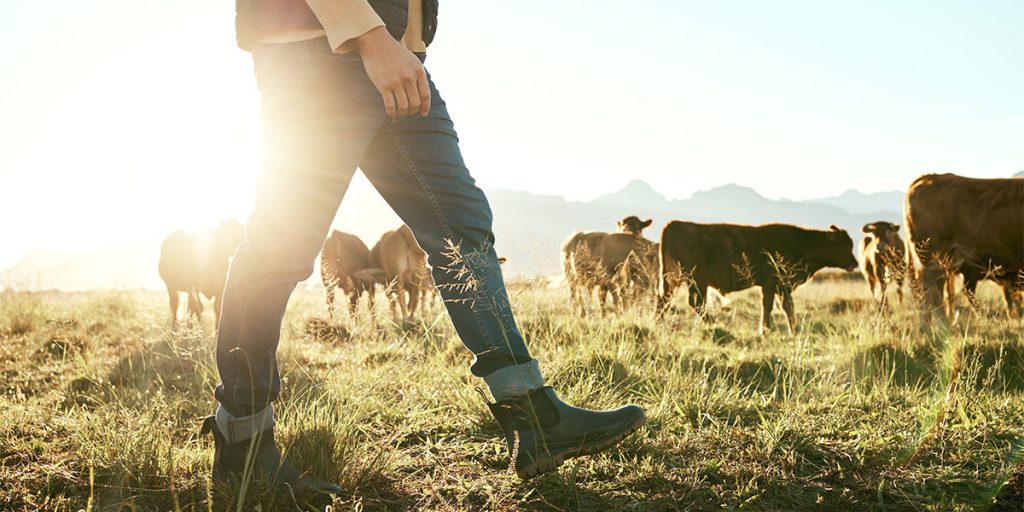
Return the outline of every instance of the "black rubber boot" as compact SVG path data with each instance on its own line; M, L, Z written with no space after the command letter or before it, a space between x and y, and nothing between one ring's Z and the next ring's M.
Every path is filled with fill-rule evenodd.
M268 430L258 435L254 444L252 439L229 444L217 426L215 416L210 416L204 420L200 433L204 435L212 432L214 436L215 452L212 479L215 484L241 481L248 460L251 478L270 481L281 490L288 488L300 492L311 492L327 494L337 494L341 492L341 488L335 484L324 481L301 471L287 461L283 460L274 440L273 430Z
M520 478L530 478L555 469L571 458L595 453L613 446L644 424L647 419L642 409L635 405L627 405L616 409L597 411L578 408L566 404L559 399L551 387L544 387L520 398L487 404L504 433L511 453L516 454L515 469ZM518 453L514 447L517 433L519 438Z

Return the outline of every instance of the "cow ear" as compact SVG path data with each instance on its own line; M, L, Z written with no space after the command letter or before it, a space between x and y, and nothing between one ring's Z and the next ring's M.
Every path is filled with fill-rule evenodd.
M830 225L830 229L833 231L838 232L843 231L842 229L837 226L833 224L834 225Z
M875 231L875 224L873 223L868 223L870 224L865 224L862 228L862 233L871 233Z
M654 219L648 219L641 224L641 228L645 228L650 226L652 224L653 220Z

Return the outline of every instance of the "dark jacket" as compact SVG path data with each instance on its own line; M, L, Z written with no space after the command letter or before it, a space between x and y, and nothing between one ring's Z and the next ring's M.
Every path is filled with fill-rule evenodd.
M263 34L283 31L289 29L322 28L319 22L304 0L236 0L236 37L239 47L249 52ZM369 4L381 18L390 34L398 40L402 38L408 23L408 1L423 1L423 38L426 45L431 43L436 32L439 0L368 0Z

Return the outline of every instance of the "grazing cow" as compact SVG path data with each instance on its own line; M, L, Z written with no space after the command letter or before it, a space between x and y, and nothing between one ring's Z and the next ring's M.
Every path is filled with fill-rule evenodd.
M1024 269L1024 179L973 179L950 174L929 174L917 178L910 186L904 204L904 213L907 235L908 259L914 268L914 282L924 301L923 319L927 321L934 316L945 322L954 314L953 281L958 273L964 276L966 294L972 294L979 279L992 279L1003 287L1009 316L1017 316L1021 310L1016 296L1021 287L1020 276Z
M660 281L657 311L659 315L665 311L675 288L685 280L689 285L689 303L702 319L707 320L706 299L709 286L724 294L759 285L762 292L762 310L760 332L773 328L772 313L775 297L780 295L791 333L795 331L795 318L792 291L824 267L836 267L854 271L857 267L852 240L846 231L834 226L827 230L813 230L785 224L770 224L755 226L728 224L703 224L673 220L663 229L659 262Z
M905 262L904 243L899 234L899 225L883 221L877 221L863 226L862 231L865 235L860 244L858 252L860 257L860 269L869 285L873 295L877 297L880 306L884 306L886 301L886 288L889 283L895 283L899 302L903 303L903 283L905 271Z
M385 281L383 270L370 267L370 251L362 241L354 235L334 230L325 242L321 255L321 276L326 295L326 299L330 316L333 317L336 288L340 288L344 294L348 296L350 313L355 314L359 297L363 294L367 294L369 308L372 312L374 302L375 284Z
M225 285L230 257L244 239L244 229L237 220L233 219L222 223L214 230L198 233L188 233L183 230L175 231L162 242L158 271L167 288L172 316L172 326L176 325L181 292L188 294L188 311L198 322L203 308L200 295L214 300L215 326L219 321L221 306L221 296Z
M400 308L404 319L414 315L418 305L425 276L429 273L426 261L426 254L418 245L410 229L404 225L397 229L383 234L370 252L370 265L383 270L385 282L388 283L387 293L391 299L391 308L394 315L396 302Z
M636 216L629 216L618 222L619 233L595 232L577 232L570 236L561 247L565 277L569 286L571 298L582 316L585 312L584 300L596 287L602 312L604 311L607 296L611 293L616 307L621 309L623 305L623 293L633 284L640 285L643 273L638 270L644 262L652 262L656 244L642 237L642 230L651 224L652 220L640 221Z

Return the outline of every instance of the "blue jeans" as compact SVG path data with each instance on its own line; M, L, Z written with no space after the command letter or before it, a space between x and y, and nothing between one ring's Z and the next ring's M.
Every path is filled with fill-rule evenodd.
M260 90L265 152L255 208L246 226L246 240L234 256L227 281L217 339L217 363L221 381L215 394L222 407L235 416L248 416L262 410L279 396L280 382L276 358L282 320L290 294L298 283L308 278L346 190L357 166L410 229L428 257L436 284L460 339L476 356L471 371L480 378L501 368L532 361L514 320L493 245L492 214L484 193L477 187L463 161L454 127L443 101L431 80L432 101L429 115L388 119L379 93L368 78L357 52L341 55L331 53L325 38L303 42L260 46L253 52L257 82ZM456 264L469 272L460 277L448 270L453 265L447 243L456 243L463 258Z

